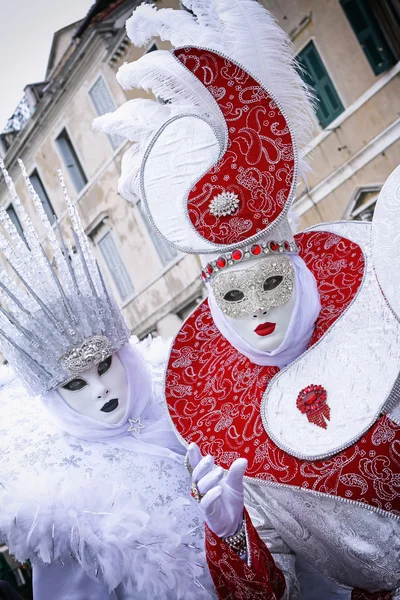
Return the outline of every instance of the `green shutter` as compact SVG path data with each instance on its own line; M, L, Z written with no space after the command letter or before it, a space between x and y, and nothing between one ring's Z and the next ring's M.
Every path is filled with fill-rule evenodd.
M342 104L331 79L314 44L311 40L307 45L299 54L297 57L301 69L300 74L308 85L313 89L318 100L317 116L322 127L326 127L330 123L339 115L343 112L344 108Z
M371 8L369 0L340 0L341 5L368 60L375 74L379 74L390 68L396 61L396 60L386 41L378 22Z

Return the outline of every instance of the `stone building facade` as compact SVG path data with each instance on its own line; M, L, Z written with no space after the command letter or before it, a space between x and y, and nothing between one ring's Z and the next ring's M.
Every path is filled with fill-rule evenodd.
M85 18L57 32L54 36L45 82L26 86L24 99L5 133L0 136L1 152L24 202L26 194L15 163L21 157L46 208L65 227L65 211L56 173L58 167L62 168L71 196L75 198L96 254L130 327L140 338L153 331L165 336L172 334L202 295L197 257L175 254L151 231L138 203L134 207L121 198L116 191L122 155L129 145L91 129L92 120L98 115L110 111L138 93L125 93L116 82L116 71L123 62L135 60L145 51L169 47L156 39L144 51L130 45L125 33L124 22L138 2L134 0L97 0ZM400 5L398 0L261 0L292 38L306 80L313 86L319 100L314 139L308 147L313 170L306 184L299 184L295 204L302 228L317 222L349 218L370 218L377 195L386 178L400 161L400 62ZM1 180L0 202L15 219L15 212ZM179 0L157 0L156 6L179 8Z
M2 156L16 184L16 189L34 221L35 219L16 160L20 157L24 162L33 184L49 213L56 215L62 229L67 226L65 207L56 172L61 167L72 200L76 200L87 234L92 242L96 256L118 301L128 325L137 336L142 337L149 333L157 333L165 337L174 334L182 321L203 295L198 258L175 253L153 233L138 203L134 207L117 194L117 185L122 155L129 146L121 140L92 130L92 121L96 116L113 110L134 95L123 92L116 80L116 72L121 64L139 57L143 51L128 44L124 24L137 2L130 0L121 1L97 0L86 18L55 33L49 59L45 82L25 87L25 96L11 125L1 137ZM0 204L7 209L13 218L18 219L2 178L0 184ZM163 2L166 7L175 3Z
M370 220L378 192L389 175L400 162L400 0L262 0L263 4L274 14L280 24L291 37L299 60L305 72L306 81L313 87L319 100L315 136L307 149L311 159L312 173L308 176L307 185L299 185L294 207L300 218L299 227L303 228L318 222L352 218Z

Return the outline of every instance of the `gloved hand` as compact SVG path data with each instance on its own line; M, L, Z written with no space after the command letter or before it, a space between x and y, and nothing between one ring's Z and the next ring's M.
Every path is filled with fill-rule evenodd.
M247 467L247 460L242 458L237 459L231 466L226 477L223 479L223 469L219 467L214 468L214 458L210 455L203 457L196 443L190 443L188 450L188 456L190 464L193 470L192 475L192 480L197 486L198 491L203 497L199 504L204 516L204 520L213 532L220 537L235 535L242 525L244 508L243 476Z

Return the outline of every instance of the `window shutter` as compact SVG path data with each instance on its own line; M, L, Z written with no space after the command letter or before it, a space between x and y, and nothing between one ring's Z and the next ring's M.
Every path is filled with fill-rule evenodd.
M15 210L12 204L10 204L6 211L10 219L16 228L20 236L25 240L23 229L19 219Z
M340 0L341 5L373 70L376 75L385 71L396 62L395 58L389 46L386 41L378 22L369 4L366 0Z
M317 116L322 127L325 127L335 119L344 109L333 83L312 40L299 54L297 58L301 68L300 74L304 80L314 91L318 100Z
M95 108L96 112L99 116L112 112L117 108L102 76L100 76L90 90L89 93ZM116 135L107 135L114 150L120 146L124 140L123 137Z
M87 183L87 179L83 170L72 143L66 130L64 129L55 141L65 166L67 169L76 190L78 194Z
M104 237L99 240L98 244L108 268L116 286L121 299L123 302L133 294L134 290L130 277L118 251L111 232L107 232Z
M49 219L50 223L53 223L56 217L55 211L54 210L49 199L37 170L36 170L30 175L30 180L34 189L42 203L44 209L48 219Z

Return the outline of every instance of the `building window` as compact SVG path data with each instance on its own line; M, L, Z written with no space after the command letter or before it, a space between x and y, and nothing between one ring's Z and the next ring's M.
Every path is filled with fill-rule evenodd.
M75 188L76 192L79 193L87 183L87 179L67 131L64 128L56 140L56 145Z
M318 101L317 116L320 123L323 128L327 127L333 120L343 112L344 108L331 79L317 50L313 41L310 41L307 45L299 54L297 57L300 68L300 74L304 80L314 91Z
M146 54L151 52L159 50L158 49L158 45L157 47L156 43L152 43L150 47L146 50Z
M374 212L380 189L378 186L370 188L366 188L358 190L352 200L346 213L345 217L352 220L361 221L372 221Z
M103 237L98 240L98 245L103 256L109 271L112 277L119 294L122 301L126 301L134 293L134 288L126 268L119 253L111 232L109 230Z
M361 46L376 76L388 69L396 62L395 52L398 58L400 31L400 14L394 5L398 0L340 0L340 3Z
M109 90L102 76L99 77L89 91L90 96L98 116L115 111L116 106ZM108 135L112 148L115 150L120 147L124 140L123 136L115 135Z
M142 218L147 230L149 233L154 246L164 267L171 262L178 254L177 250L168 244L160 234L156 231L154 229L148 218L148 217L143 209L141 200L137 204L140 211Z
M14 208L12 204L10 204L6 211L10 219L16 228L18 232L21 237L25 242L25 238L22 226L19 219L15 209Z
M34 189L42 203L45 212L51 224L56 220L56 214L52 206L41 179L36 168L30 176L30 180Z

